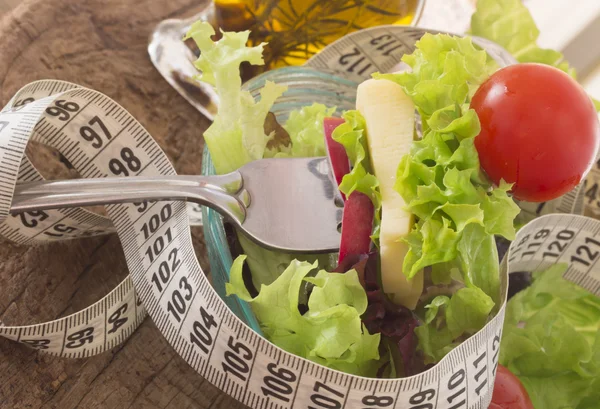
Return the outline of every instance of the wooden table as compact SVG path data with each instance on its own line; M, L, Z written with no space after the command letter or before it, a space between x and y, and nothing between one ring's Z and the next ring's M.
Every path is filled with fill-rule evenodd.
M0 101L3 106L20 87L36 79L53 78L66 80L104 92L128 109L156 138L180 173L199 174L202 145L201 134L209 123L166 83L151 64L146 49L149 34L157 23L165 18L191 16L201 8L203 0L26 0L0 21ZM0 408L240 408L244 407L218 390L193 371L173 350L149 319L121 346L95 357L75 360L53 357L0 338ZM20 325L51 320L80 310L108 293L128 273L118 238L113 236L65 242L39 247L19 247L0 240L0 320L7 325ZM52 151L42 151L37 161L49 175L75 176L68 173ZM203 267L208 268L201 231L193 229L196 251Z
M18 5L20 1L18 0L0 0L0 18L5 14L9 12Z

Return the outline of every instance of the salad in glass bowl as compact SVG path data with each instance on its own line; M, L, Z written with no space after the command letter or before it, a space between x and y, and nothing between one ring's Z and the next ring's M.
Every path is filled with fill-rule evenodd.
M502 68L468 37L427 33L418 40L415 50L401 59L409 68L396 73L377 73L359 84L324 72L288 68L267 73L242 87L240 64L262 64L263 45L246 47L249 32L225 33L215 43L213 27L203 22L192 25L187 36L195 41L201 53L196 63L200 80L213 85L220 98L220 110L204 136L207 149L202 162L205 173L227 174L249 162L266 158L328 156L343 208L339 254L307 255L277 253L260 247L232 229L226 231L220 218L205 208L205 228L215 286L235 313L278 347L322 365L354 375L383 378L407 377L425 371L488 323L504 301L497 238L514 239L518 207L513 198L537 203L559 197L577 186L595 161L600 137L595 105L572 77L573 73L557 51L539 49L535 43L537 30L521 1L480 0L472 18L471 33L494 41L504 47L521 63ZM498 376L506 385L493 400L502 407L527 407L546 407L544 381L529 375L514 341L502 361L522 379L527 392L508 375ZM535 320L540 308L529 299L545 279L539 277L509 305L508 336L525 342L538 335L517 331L523 319ZM600 363L588 365L568 378L580 388L568 405L592 402L581 390L596 394ZM590 301L586 324L599 327L600 306ZM584 341L600 360L600 336L584 335ZM575 294L579 289L554 295L559 300ZM569 325L563 309L554 312Z

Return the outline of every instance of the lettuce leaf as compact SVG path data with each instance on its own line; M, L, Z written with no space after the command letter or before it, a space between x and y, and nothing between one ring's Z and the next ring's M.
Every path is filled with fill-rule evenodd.
M458 290L450 297L441 295L434 298L426 307L424 324L414 329L419 339L419 348L426 355L426 363L434 363L440 360L455 347L460 344L462 337L472 335L484 326L495 302L478 287L466 287Z
M358 191L368 196L371 200L374 206L375 213L372 239L377 245L381 220L381 194L379 190L379 182L372 170L368 150L366 131L366 122L364 118L357 109L344 112L343 117L345 122L338 126L333 132L332 137L335 141L343 145L345 149L352 166L351 171L343 177L338 189L348 197L353 191Z
M467 287L480 289L496 303L500 303L500 269L498 261L499 260L496 243L493 235L487 233L482 224L472 223L465 227L463 231L457 247L459 255L459 261L465 282Z
M445 312L446 323L451 333L455 339L461 336L465 333L471 335L483 327L487 321L488 316L493 308L494 304L491 298L480 289L476 287L467 287L458 290L451 298Z
M451 296L445 305L434 299L426 306L427 324L416 329L420 348L430 362L436 362L460 342L463 336L473 334L484 325L493 307L500 299L499 263L494 234L514 240L515 232L513 222L520 210L507 193L511 186L503 182L499 187L493 186L481 170L474 140L480 130L478 115L468 106L471 97L478 87L496 68L485 52L477 49L468 38L426 34L417 42L415 52L402 58L413 70L397 74L376 74L374 77L397 82L411 98L421 116L423 127L423 139L413 142L410 153L402 158L397 173L396 188L407 204L407 208L420 219L409 235L402 239L410 246L402 268L408 278L430 265L436 280L449 281L449 272L444 274L442 270L458 267L465 287Z
M292 143L291 149L286 146L268 146L274 135L265 133L265 120L275 100L286 91L287 87L267 81L260 92L260 98L257 102L248 91L241 90L240 64L245 62L255 65L264 65L262 53L265 43L252 47L246 46L250 32L222 32L223 37L215 42L210 38L216 33L211 25L205 22L197 21L188 30L185 39L192 38L200 49L200 56L193 64L202 73L195 78L213 86L220 99L219 108L212 125L203 133L210 152L217 174L229 173L249 162L267 157L287 156L298 157L322 156L326 154L323 136L323 119L336 110L317 103L292 112L283 127L288 133Z
M419 342L418 345L419 350L423 352L426 363L434 363L438 362L461 343L456 341L446 325L441 325L438 327L432 324L427 324L415 328L415 333L417 334Z
M379 348L380 334L370 334L364 327L360 318L367 308L367 295L360 282L356 270L350 270L344 274L330 273L320 269L314 276L309 276L317 267L316 263L311 264L294 260L272 284L261 286L259 293L255 298L251 297L244 283L242 272L245 256L240 256L234 261L231 271L231 281L226 286L227 295L234 294L251 304L258 320L265 335L270 341L289 352L334 369L357 375L368 376L375 376L380 364ZM313 286L308 302L308 311L301 315L298 308L300 290L307 282Z
M562 278L567 266L566 264L555 265L544 271L534 273L532 285L511 298L507 305L500 354L500 363L517 375L527 390L535 408L545 409L572 408L596 408L600 398L600 299L578 286Z
M323 119L332 115L335 111L335 107L329 108L323 104L315 103L313 104L291 112L284 126L285 130L289 133L292 143L292 148L290 154L293 157L303 157L326 156L326 152L323 127Z
M237 238L246 257L247 255L246 263L250 269L253 284L256 289L260 289L261 285L266 285L270 284L279 277L294 259L311 263L317 263L320 268L330 270L335 266L335 258L327 254L296 254L274 251L263 247L250 240L247 236L242 233L238 233Z
M250 32L223 32L223 38L214 43L211 37L216 33L209 23L199 21L192 24L185 38L193 38L200 51L200 56L193 64L202 73L196 78L215 87L220 100L218 112L212 124L204 133L204 138L208 146L217 174L230 173L252 160L262 159L270 138L264 131L265 118L274 102L288 88L268 81L260 92L261 98L256 102L249 92L241 90L240 63L247 62L254 65L265 64L262 55L264 44L253 47L246 46Z
M471 33L495 42L503 47L520 62L533 62L551 65L562 70L573 77L577 76L574 69L564 59L563 54L557 51L538 47L536 42L540 34L534 20L526 6L519 0L480 0L477 4L476 10L471 19Z

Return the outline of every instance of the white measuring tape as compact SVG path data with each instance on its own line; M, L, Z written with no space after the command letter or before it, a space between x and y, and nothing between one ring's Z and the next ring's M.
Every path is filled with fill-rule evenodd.
M104 298L86 309L59 320L36 325L0 327L0 335L52 354L68 357L86 357L102 352L119 344L131 334L148 313L174 349L201 375L230 395L252 408L396 408L431 409L488 408L498 359L505 303L484 328L450 353L438 364L424 373L405 379L368 379L334 371L283 351L255 333L233 314L213 289L199 266L192 246L186 203L176 201L106 206L109 219L78 209L29 212L15 216L8 215L15 182L39 180L41 176L24 156L27 140L35 140L57 149L83 177L149 176L175 173L166 156L145 129L123 108L103 94L65 82L49 80L31 83L20 90L0 113L0 234L16 242L27 245L40 240L58 240L105 233L114 228L120 238L131 275ZM501 280L504 295L507 287L507 272L541 268L560 261L571 263L565 277L600 296L600 275L596 263L600 257L600 221L567 214L540 217L521 230L509 253L509 266L503 265Z

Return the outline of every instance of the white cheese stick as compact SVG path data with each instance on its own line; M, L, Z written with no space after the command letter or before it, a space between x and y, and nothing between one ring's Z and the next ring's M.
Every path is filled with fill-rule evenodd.
M382 199L382 214L380 238L380 255L382 284L384 292L389 295L393 302L414 309L423 289L423 276L422 271L408 281L402 270L403 261L408 250L408 244L397 241L409 234L414 222L413 215L404 210L405 202L394 188L396 174L400 160L404 154L408 153L413 140L415 108L412 102L399 85L387 80L369 79L360 84L357 91L356 107L366 120L368 144L373 170L380 183Z

